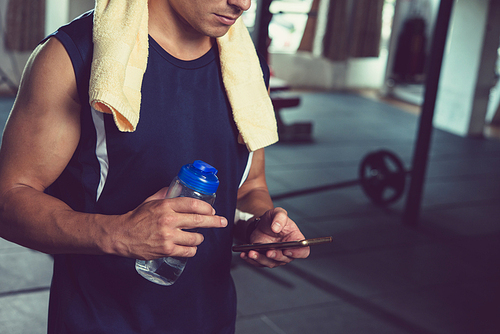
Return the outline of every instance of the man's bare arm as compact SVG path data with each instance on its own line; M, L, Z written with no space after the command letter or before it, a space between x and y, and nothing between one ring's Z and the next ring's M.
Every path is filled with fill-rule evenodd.
M62 44L56 38L52 38L35 50L26 67L18 94L4 132L0 156L0 236L21 245L47 253L113 254L137 258L149 259L168 255L193 256L203 239L202 234L183 232L182 228L203 227L223 227L227 222L223 218L215 216L211 205L190 199L163 200L165 189L161 190L135 209L121 216L108 216L75 212L63 202L44 193L45 189L59 177L74 153L80 138L80 104L88 101L78 101L76 82L71 61Z
M260 219L256 224L252 224L253 218L246 222L238 222L235 228L235 235L246 242L257 243L263 243L302 240L304 237L295 223L288 217L288 213L283 208L274 208L267 186L265 172L265 157L264 148L254 152L251 168L247 179L240 188L238 192L238 210L252 214ZM274 267L288 263L295 258L303 258L309 256L309 247L284 251L278 250L270 250L263 254L256 251L242 252L241 258L254 265L259 266Z
M66 211L69 215L71 210L63 203L42 193L46 188L59 176L71 157L78 143L80 135L80 110L74 74L70 60L62 45L56 39L51 39L43 45L38 46L28 61L23 76L17 97L5 128L0 153L0 221L2 225L2 237L31 248L46 251L55 251L57 234L63 234L68 226L57 226L63 223L53 215ZM82 244L73 240L67 239L68 246ZM44 217L50 217L52 224L43 224Z

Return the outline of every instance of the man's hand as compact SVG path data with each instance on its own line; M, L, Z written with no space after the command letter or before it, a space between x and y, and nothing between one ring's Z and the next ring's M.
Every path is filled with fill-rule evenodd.
M197 246L203 242L204 238L200 233L184 231L185 230L201 228L221 228L227 226L227 220L223 217L215 215L215 211L211 205L203 201L191 198L183 197L168 199L164 199L168 188L163 188L145 201L134 210L120 217L115 224L106 229L107 243L112 248L107 251L123 256L146 260L169 256L192 257L196 254Z
M250 236L250 243L269 243L301 240L305 238L297 226L288 216L287 212L281 208L275 208L266 212L261 218L255 229ZM309 247L303 247L299 248L278 250L268 250L264 254L253 250L248 252L241 252L240 257L249 263L256 266L273 268L278 266L287 264L296 258L305 258L309 256L310 251Z

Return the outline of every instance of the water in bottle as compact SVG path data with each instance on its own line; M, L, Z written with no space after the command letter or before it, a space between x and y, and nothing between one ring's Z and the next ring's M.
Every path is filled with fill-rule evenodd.
M217 176L217 170L210 165L200 160L196 160L194 163L182 166L178 174L172 181L167 193L166 198L184 197L190 197L202 200L212 205L214 204L216 191L219 183ZM172 285L182 273L186 265L188 258L178 257L166 257L148 261L136 260L135 269L142 276L152 282L162 285ZM194 232L196 230L188 230Z

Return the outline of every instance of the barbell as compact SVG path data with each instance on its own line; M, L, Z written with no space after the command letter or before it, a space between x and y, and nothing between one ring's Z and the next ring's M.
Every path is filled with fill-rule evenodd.
M411 172L405 170L404 165L400 158L394 153L386 149L382 149L367 154L362 158L358 171L359 179L311 188L289 192L272 196L272 200L278 200L303 195L357 185L361 185L361 187L366 196L376 205L385 207L399 200L404 193L406 181L406 175Z

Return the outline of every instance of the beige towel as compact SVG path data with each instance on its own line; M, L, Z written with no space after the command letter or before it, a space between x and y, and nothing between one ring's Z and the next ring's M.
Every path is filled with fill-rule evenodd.
M94 49L89 92L91 106L99 111L112 114L119 130L126 132L135 131L139 119L142 79L147 65L148 49L148 17L147 0L96 0L93 33ZM256 51L247 29L239 18L226 35L218 39L223 81L233 112L233 116L241 136L250 152L272 144L278 141L277 126L272 104L266 89Z

